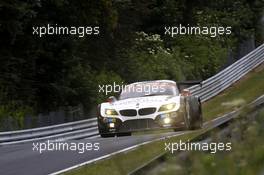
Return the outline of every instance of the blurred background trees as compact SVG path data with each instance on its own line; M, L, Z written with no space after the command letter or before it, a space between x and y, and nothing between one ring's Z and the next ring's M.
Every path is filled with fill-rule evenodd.
M19 116L25 113L37 113L55 110L62 106L73 106L81 104L88 109L91 104L99 103L106 97L102 94L98 94L98 84L117 82L132 82L144 80L163 79L181 80L192 79L205 79L213 75L225 66L229 55L231 51L235 60L242 56L237 54L241 43L253 37L256 44L264 43L257 26L264 6L261 0L236 0L232 1L224 0L199 0L195 1L187 0L104 0L24 0L0 0L0 117L5 115L10 111L15 116ZM32 34L32 26L40 26L49 24L67 26L100 26L100 35L81 38L74 36L45 36L40 38ZM232 26L232 35L213 38L206 36L193 35L185 36L179 36L172 38L164 35L164 26L178 26L179 24L197 26L211 26L215 25Z

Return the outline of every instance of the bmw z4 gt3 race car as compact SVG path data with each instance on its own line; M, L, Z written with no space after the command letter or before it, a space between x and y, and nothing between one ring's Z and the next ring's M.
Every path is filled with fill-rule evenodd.
M175 130L184 129L188 130L201 128L203 123L202 120L202 114L201 103L199 97L190 94L189 90L180 88L183 86L190 84L196 84L198 83L186 82L181 82L177 83L169 80L158 80L154 81L150 81L138 82L127 85L125 87L120 94L118 98L110 97L107 102L101 103L98 107L98 129L101 137L112 137L116 135L131 135L131 132L145 130L154 129L171 128Z

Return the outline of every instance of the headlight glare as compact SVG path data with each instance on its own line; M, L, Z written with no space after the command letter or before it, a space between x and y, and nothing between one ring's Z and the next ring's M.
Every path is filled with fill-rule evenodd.
M117 115L119 114L115 111L117 110L111 109L106 109L105 112L106 115Z
M171 123L171 119L169 118L164 118L163 120L164 124L168 124Z
M116 127L115 126L115 123L109 123L109 127L112 128Z
M175 103L171 103L169 104L163 105L159 108L159 112L164 111L173 110L171 109L175 108L176 104Z

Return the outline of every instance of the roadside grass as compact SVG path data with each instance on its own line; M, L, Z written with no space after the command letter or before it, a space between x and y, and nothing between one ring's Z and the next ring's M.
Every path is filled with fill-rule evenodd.
M103 174L121 175L126 174L137 168L157 156L161 154L165 151L164 146L165 142L177 142L181 140L184 141L190 140L196 136L201 134L202 132L206 132L204 128L201 130L195 131L169 139L154 142L150 144L143 145L138 148L124 153L120 153L111 157L107 159L101 160L96 162L79 168L66 173L66 175L81 175L85 174L94 175L105 175ZM203 113L205 120L210 120L235 109L243 106L255 99L260 95L264 94L264 67L263 65L258 68L254 70L247 75L241 80L235 83L234 85L211 100L203 104ZM159 134L164 132L162 131L148 131L136 133L135 135L148 134Z
M199 175L209 175L213 174L220 175L224 174L229 175L249 175L262 174L264 173L264 169L263 165L264 161L264 140L261 138L264 138L264 107L262 110L257 112L257 114L247 113L249 114L244 113L240 118L230 125L231 132L228 137L216 138L212 133L213 142L219 142L228 141L232 143L232 150L228 152L223 152L212 154L207 152L197 151L189 152L185 157L173 156L169 155L165 157L165 162L163 162L157 167L155 167L150 171L146 174L153 175L173 175L171 174L184 175L192 174Z
M232 111L249 103L261 95L264 94L264 64L263 64L248 74L229 88L217 96L210 100L206 102L202 105L204 120L210 120L214 118L218 117L228 112Z
M79 168L69 172L65 173L67 175L82 175L86 174L93 175L103 175L107 174L116 175L122 175L127 174L142 165L149 161L155 157L165 152L165 142L169 143L170 142L179 142L180 140L185 141L191 140L193 138L207 131L207 129L201 129L203 130L192 131L188 134L180 135L176 137L169 138L162 140L153 142L150 144L143 145L133 150L127 151L129 152L119 153L117 154L108 159L101 160Z

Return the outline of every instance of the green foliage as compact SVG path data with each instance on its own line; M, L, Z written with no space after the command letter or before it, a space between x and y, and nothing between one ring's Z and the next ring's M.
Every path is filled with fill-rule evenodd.
M180 68L179 60L180 60L177 56L177 52L173 52L168 48L165 47L163 41L158 34L153 35L149 35L143 32L139 32L141 33L137 33L137 37L135 38L135 42L133 46L126 52L128 62L126 66L129 76L126 76L127 80L138 81L144 80L165 79L175 79L173 80L181 79L182 74Z
M117 97L118 93L117 91L116 94L113 90L111 93L106 94L105 89L105 87L109 85L109 88L111 85L113 89L114 83L117 85L124 85L124 82L119 75L111 71L103 70L101 71L95 75L93 95L90 97L94 98L94 101L98 104L105 101L108 97L113 96ZM100 92L100 87L98 86L104 86L104 92Z
M205 79L219 71L225 62L227 50L236 48L240 41L256 33L258 43L261 43L260 35L257 31L257 25L263 9L263 3L259 0L252 1L240 0L231 1L225 0L218 1L204 0L193 1L181 0L174 1L168 0L143 0L129 1L93 0L84 1L80 0L71 1L65 0L48 0L44 1L34 0L29 1L13 0L0 0L0 7L0 101L1 106L12 106L13 102L21 104L21 110L23 114L23 107L32 106L34 112L45 112L57 109L62 106L74 106L80 104L87 108L93 104L104 100L106 96L97 92L99 84L105 84L133 82L142 80L163 79L181 80L190 79ZM211 26L215 25L232 26L233 33L229 38L224 36L213 38L197 36L181 36L173 38L164 37L164 26L181 24L188 25ZM81 38L74 36L47 36L40 38L32 35L32 27L46 25L46 24L66 26L100 26L100 35Z
M23 128L24 121L24 117L27 115L29 115L33 114L33 108L28 106L25 106L13 101L14 102L11 102L7 105L1 105L0 108L0 128L4 127L1 125L5 123L3 121L7 119L7 118L11 119L13 123L12 126L15 128L13 129Z
M217 130L210 133L209 136L211 140L210 143L231 143L231 151L221 151L219 150L215 153L210 153L210 151L191 151L173 154L167 156L162 164L152 169L146 173L151 175L155 174L165 174L167 175L172 174L187 175L191 174L200 175L212 175L210 174L220 175L224 174L231 175L239 175L244 174L248 175L259 174L263 172L264 151L263 146L264 140L262 139L264 135L263 129L264 123L264 109L258 109L257 111L254 109L244 109L240 116L233 121L226 129L227 133L223 131L221 135Z
M222 36L217 39L223 44L225 44L225 47L234 48L238 46L238 43L254 35L254 11L250 8L250 4L245 0L237 0L233 1L223 0L221 1L209 1L205 7L197 5L194 9L194 17L197 23L201 26L218 26L220 25L225 27L229 26L232 27L232 32L231 36Z
M220 43L216 40L209 37L193 36L180 36L172 42L175 48L180 50L180 59L183 63L182 70L186 76L185 79L205 79L213 75L218 72L225 62L227 55L227 48L222 47Z
M263 143L263 131L264 121L263 119L264 113L263 109L259 114L256 121L247 122L251 119L242 119L242 121L238 121L233 124L231 132L232 151L227 153L221 154L220 153L214 154L193 153L192 156L191 164L187 165L188 167L188 174L192 172L196 172L196 174L202 174L204 175L213 173L216 174L259 174L263 169L264 154Z

